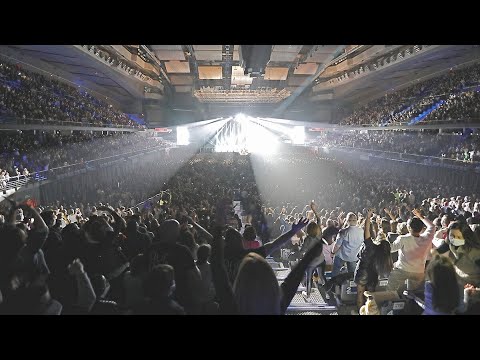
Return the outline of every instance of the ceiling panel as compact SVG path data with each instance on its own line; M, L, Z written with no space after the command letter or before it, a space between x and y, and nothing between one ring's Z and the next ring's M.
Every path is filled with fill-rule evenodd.
M308 81L308 76L290 76L287 81L288 86L300 86L307 83Z
M311 56L307 57L306 61L310 62L321 63L325 63L328 57L337 49L339 45L315 45L314 50L311 54Z
M297 75L311 75L315 74L318 68L318 64L314 63L302 63L304 64L299 64L295 70L294 69L294 74Z
M222 45L193 45L194 50L197 51L222 51Z
M193 83L193 77L188 75L170 75L170 80L173 86L174 85L192 85Z
M285 67L267 67L265 70L264 80L286 80L288 75L288 72L289 68Z
M175 50L156 50L158 51L154 51L156 55L159 60L185 60L185 55L183 51Z
M272 52L270 57L270 61L277 62L292 62L295 60L298 53L290 52Z
M301 49L302 49L303 45L275 45L274 44L272 52L286 52L298 54Z
M175 91L179 93L188 93L192 91L192 86L175 86Z
M190 73L189 61L166 61L165 64L166 69L168 73Z
M198 69L199 79L222 79L222 66L198 66Z
M221 61L222 59L222 54L221 50L219 51L195 51L195 58L199 61Z
M180 51L182 50L182 46L180 45L150 45L152 49L152 50L156 51L157 50L173 50Z

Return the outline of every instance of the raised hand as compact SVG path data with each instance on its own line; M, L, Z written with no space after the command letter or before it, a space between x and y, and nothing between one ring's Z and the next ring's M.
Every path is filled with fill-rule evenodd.
M419 209L413 209L412 211L413 215L421 219L423 219L424 218Z
M307 225L309 221L307 218L301 217L296 224L295 222L294 224L293 222L291 231L296 234L297 232Z
M316 206L314 202L314 200L312 200L309 205L311 209L311 210L315 212L316 210Z
M370 218L371 218L373 213L374 213L374 209L373 208L369 208L367 211L367 217Z
M83 273L84 272L84 268L82 263L81 263L80 259L76 258L68 267L68 270L71 275L78 275Z

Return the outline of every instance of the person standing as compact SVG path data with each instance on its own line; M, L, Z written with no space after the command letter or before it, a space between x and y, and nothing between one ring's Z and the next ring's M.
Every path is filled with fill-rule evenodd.
M409 280L409 290L415 290L421 285L425 278L425 265L429 252L432 247L432 242L434 237L435 227L433 223L422 215L418 209L414 209L412 212L415 216L407 222L409 234L399 236L391 245L391 252L399 252L398 260L395 262L394 267L388 279L387 291L403 291L405 288L405 281Z

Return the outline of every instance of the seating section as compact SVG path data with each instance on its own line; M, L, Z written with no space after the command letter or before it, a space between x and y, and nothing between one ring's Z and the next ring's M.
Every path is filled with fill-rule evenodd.
M23 123L37 123L59 125L67 122L71 125L90 125L115 127L119 126L128 127L143 127L127 115L116 109L110 104L93 96L83 89L59 81L50 76L36 73L23 68L21 64L14 64L0 59L0 121L12 118Z
M420 123L449 123L456 122L463 123L480 122L480 108L477 101L480 82L480 65L476 63L462 68L451 70L436 77L431 78L391 92L356 109L350 114L345 114L344 110L339 111L339 123L345 125L376 126L403 125L414 125Z

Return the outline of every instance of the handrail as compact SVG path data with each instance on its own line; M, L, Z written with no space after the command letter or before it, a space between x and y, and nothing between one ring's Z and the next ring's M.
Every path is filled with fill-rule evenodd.
M479 164L480 166L480 161L468 161L456 159L453 159L445 157L441 157L425 155L406 153L397 152L385 150L373 149L346 146L336 145L332 147L343 148L344 148L356 150L369 151L385 153L396 154L400 155L420 157L428 159L437 159L443 161L447 160L448 161L455 161L463 163L474 164Z
M353 150L367 152L374 152L378 154L369 154L371 156L387 160L395 161L406 162L418 165L431 166L435 166L444 168L455 169L466 171L480 172L480 162L476 161L468 161L453 159L413 154L392 152L386 151L369 149L340 146L332 146L328 148L340 150L344 150L352 152ZM409 155L415 157L423 158L423 162L418 162L417 160L408 158ZM387 156L389 154L402 155L396 158Z
M350 127L357 127L368 128L381 127L386 128L394 126L406 126L409 128L413 128L417 126L429 125L442 124L460 124L467 125L476 123L480 123L480 118L472 118L467 117L459 119L448 119L432 120L424 121L426 122L421 121L412 125L408 125L410 121L395 122L385 123L381 123L373 124L375 123L365 124L332 124L347 128Z
M47 180L47 175L63 170L71 169L73 171L80 166L82 166L84 170L88 166L101 161L115 158L119 159L123 157L141 153L148 151L160 150L167 148L164 144L156 146L137 150L128 152L90 160L87 160L82 163L78 163L66 165L44 170L33 172L28 175L20 175L10 176L9 180L5 181L6 185L5 188L0 181L0 190L7 190L12 189L18 187L14 182L19 180L23 178L27 179L23 185L27 183L31 180L35 180L40 181ZM71 171L67 171L68 174Z
M171 198L171 195L169 191L169 190L163 190L158 193L141 202L137 204L130 208L135 208L140 206L151 200L163 195L164 194L169 194Z

